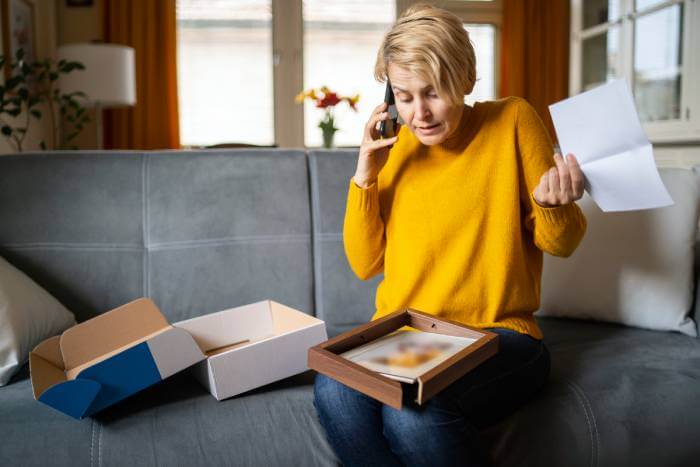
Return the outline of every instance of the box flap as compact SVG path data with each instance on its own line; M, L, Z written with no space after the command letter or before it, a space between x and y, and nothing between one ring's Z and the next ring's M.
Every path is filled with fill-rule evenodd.
M47 339L35 347L29 356L31 382L34 396L36 400L48 388L67 379L64 371L61 357L59 344L60 336L55 336Z
M251 341L264 338L273 334L273 322L270 301L266 300L209 314L202 316L174 323L174 327L183 329L191 334L203 352L205 352L247 340Z
M87 413L88 409L93 402L100 391L101 385L95 381L78 379L80 380L67 381L52 386L42 393L38 400L43 403L72 417L78 419L83 418Z
M137 341L148 335L169 327L168 322L152 301L147 298L140 298L75 326L65 331L60 338L60 347L65 370L70 370Z
M160 374L162 380L206 358L191 335L187 331L173 327L166 332L156 335L147 341L150 352Z

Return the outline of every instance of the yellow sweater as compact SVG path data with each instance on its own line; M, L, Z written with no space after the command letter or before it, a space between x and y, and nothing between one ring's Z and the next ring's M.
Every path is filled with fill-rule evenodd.
M404 125L376 182L363 190L350 179L343 233L345 252L352 270L362 281L384 272L376 293L376 310L373 320L400 309L412 308L479 328L505 327L542 339L542 333L532 314L539 308L543 251L558 256L569 256L575 249L586 231L586 219L576 203L548 208L538 205L532 195L543 173L554 165L553 146L546 130L534 109L523 99L512 97L477 103L470 112L465 111L456 131L461 137L439 145L425 146Z

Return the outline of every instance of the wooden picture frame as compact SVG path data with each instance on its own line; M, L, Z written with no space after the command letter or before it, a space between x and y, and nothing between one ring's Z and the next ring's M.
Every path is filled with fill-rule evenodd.
M415 400L420 406L455 381L498 352L498 334L488 331L470 327L450 320L444 319L413 309L406 309L395 312L377 320L365 324L337 336L308 350L308 367L399 410L403 407L404 388L414 387L416 394ZM460 337L476 338L476 341L419 377L414 385L407 385L379 374L340 356L344 352L377 339L403 327L410 326L418 330Z
M1 8L2 22L3 55L5 56L5 78L9 79L11 71L11 62L14 60L16 52L21 47L25 53L25 61L32 63L37 60L36 20L34 4L28 0L2 0Z

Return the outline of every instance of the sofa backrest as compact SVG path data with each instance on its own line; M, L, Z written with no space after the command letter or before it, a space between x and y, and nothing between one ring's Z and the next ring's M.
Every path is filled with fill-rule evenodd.
M0 254L39 283L75 313L79 322L141 296L152 297L170 321L175 321L269 298L313 314L313 286L308 166L304 150L228 150L189 152L59 152L0 156Z
M375 291L383 275L361 282L350 269L343 248L342 232L348 187L357 162L357 150L314 151L267 149L237 149L229 150L129 152L58 152L0 156L0 254L25 272L72 310L80 321L144 295L153 298L171 322L269 298L317 316L325 321L330 336L370 320L375 308Z

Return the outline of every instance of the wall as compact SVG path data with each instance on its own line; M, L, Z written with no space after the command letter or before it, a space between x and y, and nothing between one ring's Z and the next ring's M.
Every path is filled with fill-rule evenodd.
M28 0L34 5L36 41L36 48L38 59L54 56L56 47L56 3L52 1L42 0ZM32 119L29 132L25 138L23 145L23 151L39 150L41 140L50 145L52 135L50 121L46 117L48 110L45 106L41 110L44 117L40 120ZM13 147L6 138L0 136L0 154L14 153ZM4 73L0 73L0 81L4 82ZM0 46L2 46L2 31L0 31ZM18 119L23 120L26 115L20 115ZM0 22L0 29L2 26L2 22Z

